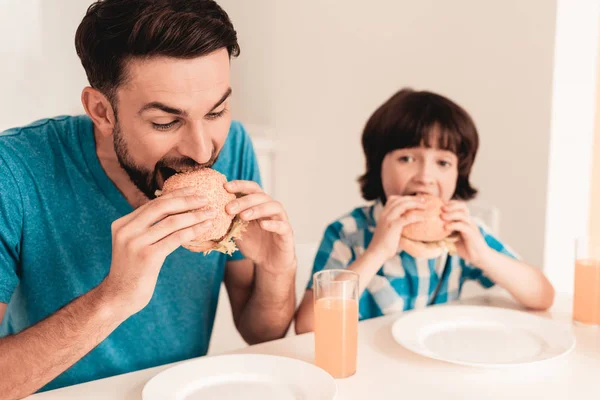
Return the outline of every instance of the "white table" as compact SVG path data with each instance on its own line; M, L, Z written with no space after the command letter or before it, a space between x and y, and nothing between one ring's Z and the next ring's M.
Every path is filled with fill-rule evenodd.
M413 353L396 344L391 335L391 326L399 315L391 315L360 322L359 330L358 370L354 376L338 381L338 399L433 399L531 399L541 397L545 399L572 399L575 394L581 399L600 398L600 328L572 325L577 341L576 347L569 355L554 360L525 366L489 369L465 367L428 359ZM99 399L140 400L144 384L158 373L175 364L170 364L38 394L29 398L35 400L64 399ZM250 353L280 355L313 362L313 334L304 334L241 349L232 353ZM571 325L571 299L567 296L558 296L550 312L535 313ZM483 305L520 309L514 302L502 294L490 294L457 303Z

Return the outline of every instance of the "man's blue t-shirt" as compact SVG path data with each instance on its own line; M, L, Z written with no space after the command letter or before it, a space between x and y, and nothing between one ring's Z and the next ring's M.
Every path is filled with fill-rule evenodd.
M0 302L9 304L0 328L0 337L17 333L47 317L96 286L107 276L111 263L111 223L134 210L105 173L97 157L92 122L87 116L66 117L42 120L22 128L12 129L0 134ZM152 300L144 309L121 324L109 337L78 362L42 389L47 390L204 355L208 348L226 260L243 258L239 252L230 257L214 252L207 256L180 248L167 258L160 273ZM242 179L260 182L257 160L250 139L240 123L233 121L226 141L213 168L225 174L229 180Z

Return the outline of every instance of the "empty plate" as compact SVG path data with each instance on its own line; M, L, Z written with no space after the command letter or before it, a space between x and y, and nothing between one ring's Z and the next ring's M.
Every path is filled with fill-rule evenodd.
M337 391L335 380L323 370L307 362L285 357L251 354L239 354L198 358L165 370L154 377L145 385L142 395L144 400L211 400L215 399L307 400L333 400Z
M552 359L566 354L575 347L575 339L569 327L550 320L523 312L491 307L463 306L436 306L408 313L401 317L393 324L392 334L397 343L416 353L430 358L464 365L486 367L497 367L530 363Z

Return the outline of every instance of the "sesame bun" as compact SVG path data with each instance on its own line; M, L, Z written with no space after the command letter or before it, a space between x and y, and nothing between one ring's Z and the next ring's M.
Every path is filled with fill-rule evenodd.
M404 227L402 233L399 245L402 250L416 258L436 258L446 251L453 255L457 252L454 243L457 239L457 235L454 235L452 231L445 229L445 222L441 219L442 209L444 203L440 198L429 195L422 195L425 207L424 210L414 210L409 213L413 214L422 215L425 219L419 222L413 223Z
M209 168L200 169L176 174L166 180L163 186L161 194L167 194L175 190L188 187L194 188L196 194L202 195L208 200L208 204L199 210L214 209L217 213L211 227L189 243L182 246L193 252L203 252L207 254L214 250L228 254L233 253L236 249L233 239L239 238L245 225L239 218L232 216L225 211L225 206L237 196L225 190L224 185L227 181L226 176L217 171Z
M441 219L442 209L444 203L440 198L429 195L420 195L423 198L424 210L414 210L409 213L425 217L423 221L414 223L406 226L402 232L402 236L411 240L419 241L432 242L442 240L452 233L445 229L445 222Z

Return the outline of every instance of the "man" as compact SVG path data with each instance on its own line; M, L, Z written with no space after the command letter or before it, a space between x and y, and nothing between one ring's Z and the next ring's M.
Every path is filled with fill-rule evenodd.
M249 344L284 337L293 316L295 261L292 232L284 208L260 190L258 169L252 145L241 124L230 120L230 58L239 54L236 33L226 13L212 0L104 0L92 4L76 32L76 48L91 85L83 90L82 100L87 116L52 118L0 135L0 365L0 398L19 398L40 389L46 390L207 354L221 281L225 281L237 329ZM240 251L229 257L215 252L206 256L180 248L210 225L211 211L195 211L207 202L183 189L155 199L155 193L174 170L210 166L228 176L227 191L246 195L228 204L227 211L251 222L238 244Z

